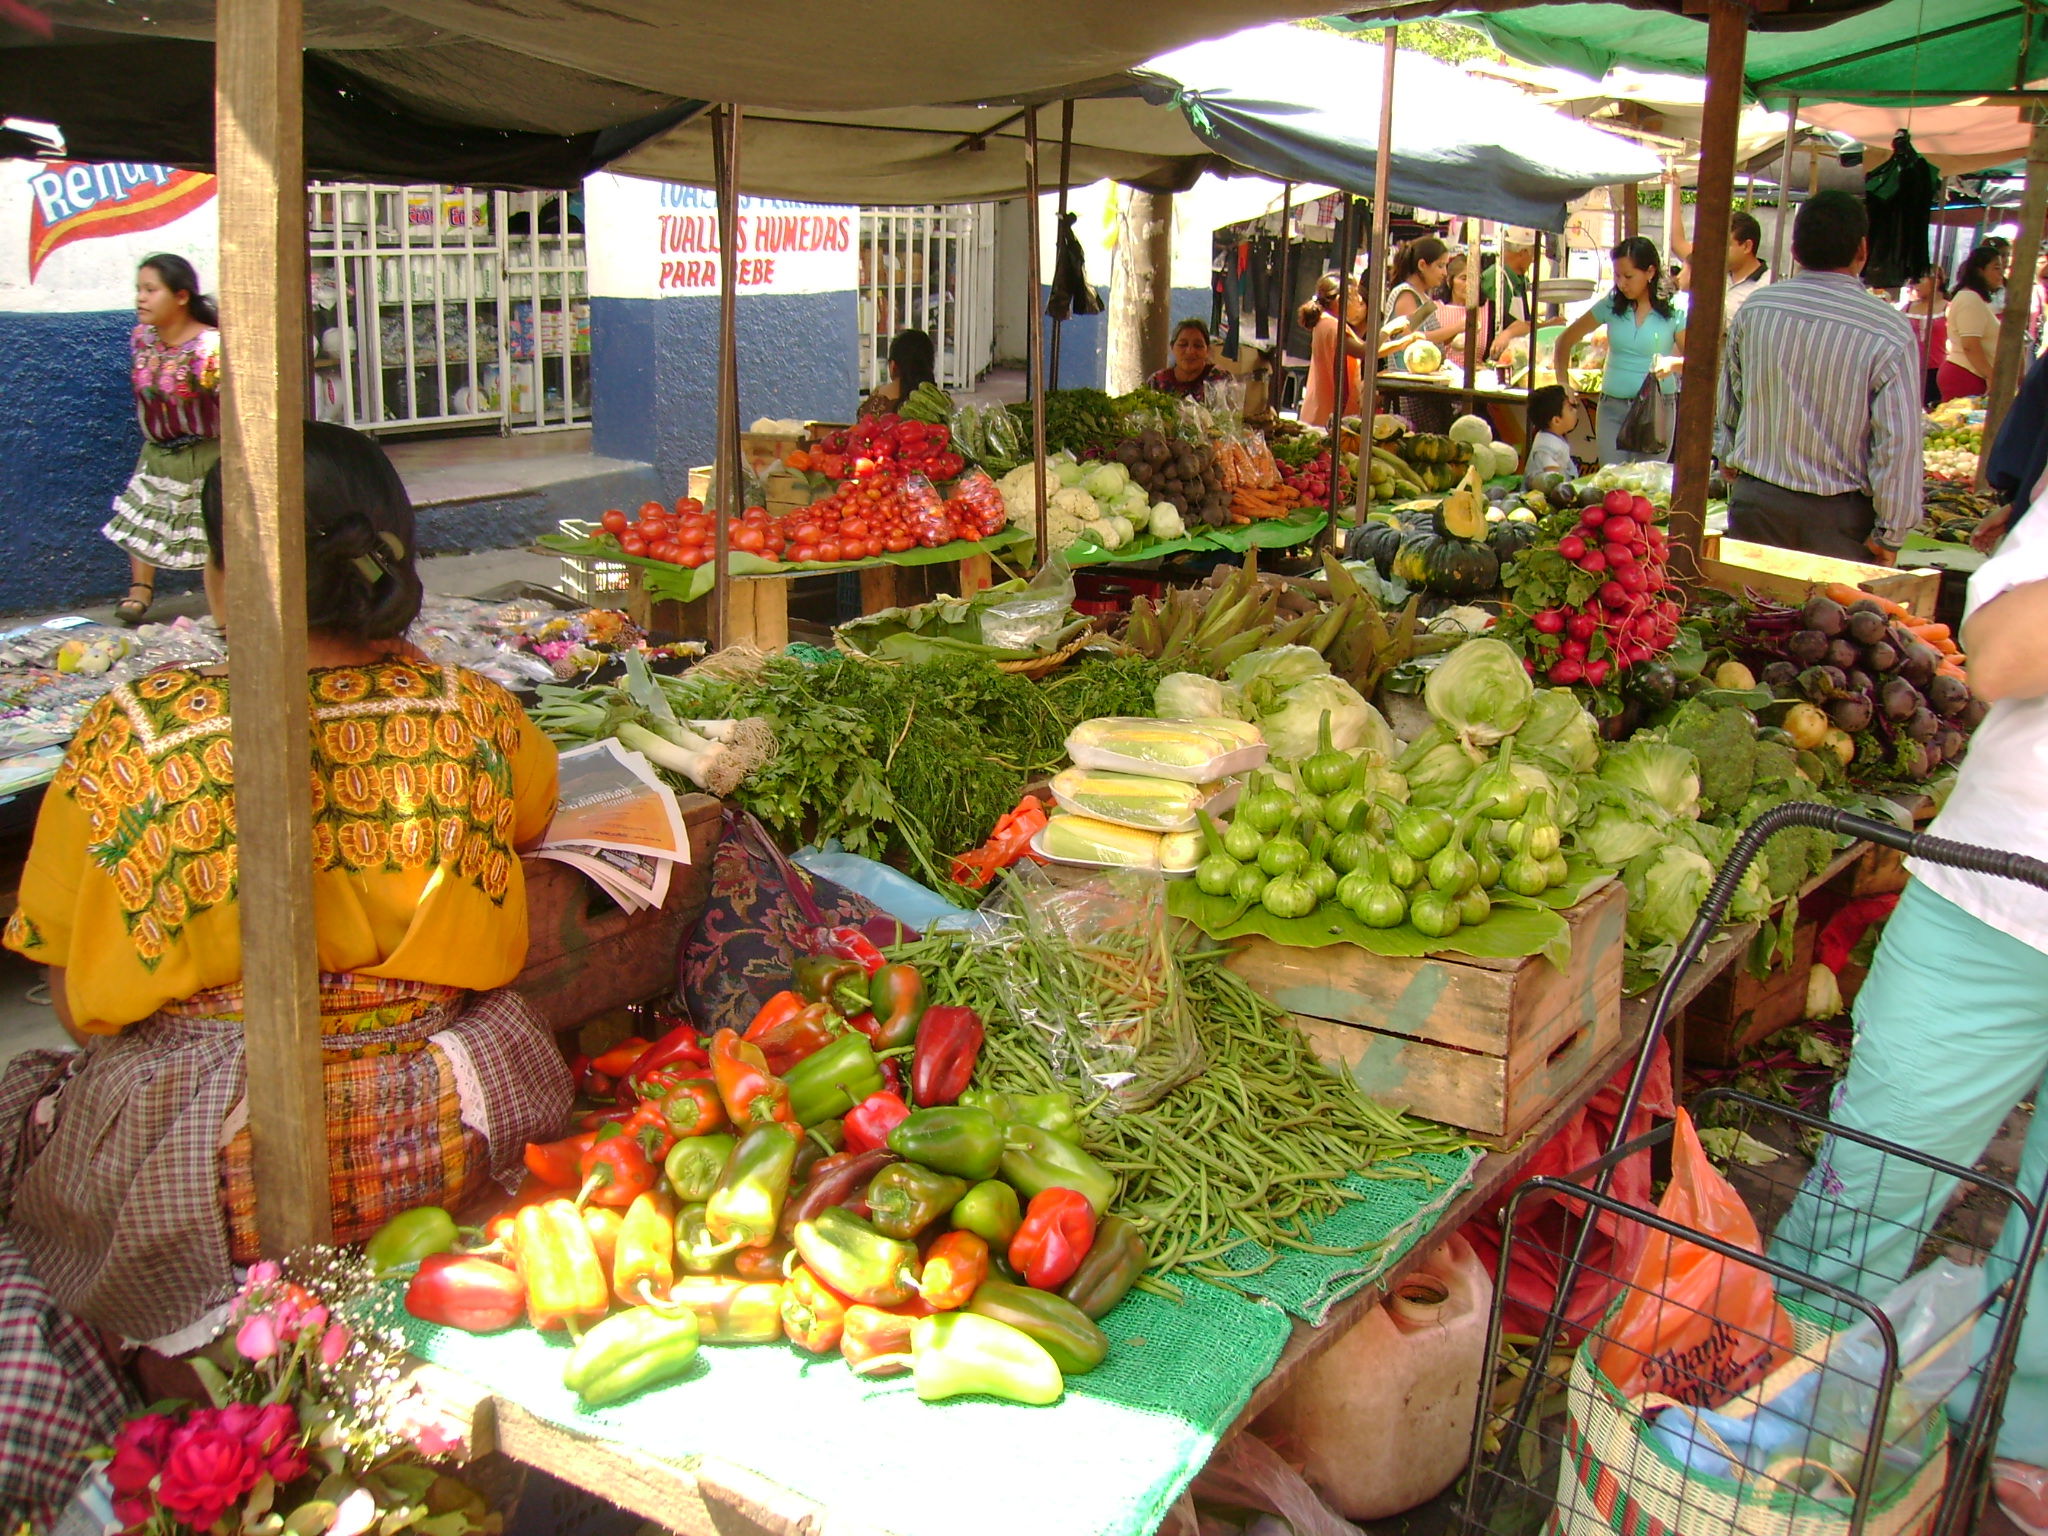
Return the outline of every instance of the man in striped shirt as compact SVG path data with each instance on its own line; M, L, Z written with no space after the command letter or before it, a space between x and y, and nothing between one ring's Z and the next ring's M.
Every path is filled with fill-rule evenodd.
M1750 296L1731 325L1720 382L1715 454L1732 481L1728 531L1733 538L1861 561L1892 565L1905 536L1922 522L1922 382L1912 331L1902 315L1865 294L1858 275L1866 261L1868 222L1862 201L1847 192L1819 193L1801 208L1791 234L1797 273Z

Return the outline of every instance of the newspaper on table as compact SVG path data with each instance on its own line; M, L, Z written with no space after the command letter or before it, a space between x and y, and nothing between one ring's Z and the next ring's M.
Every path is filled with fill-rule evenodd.
M536 855L564 863L585 873L629 913L663 905L668 889L672 865L690 863L689 843L677 800L643 755L608 739L561 754L557 810Z

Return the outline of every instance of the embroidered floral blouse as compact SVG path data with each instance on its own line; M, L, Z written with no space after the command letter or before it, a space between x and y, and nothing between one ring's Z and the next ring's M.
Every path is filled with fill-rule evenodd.
M217 328L205 328L186 341L175 346L164 344L154 326L138 323L132 334L132 380L140 424L151 441L168 442L183 437L217 438L220 434L220 337Z
M527 946L526 903L517 847L540 836L553 814L557 784L556 751L506 690L469 672L406 660L312 672L314 911L320 970L483 990L507 984L523 967ZM227 679L200 670L167 669L115 688L88 714L44 800L5 945L33 961L64 967L72 1015L81 1029L111 1034L168 1004L241 979L236 827Z

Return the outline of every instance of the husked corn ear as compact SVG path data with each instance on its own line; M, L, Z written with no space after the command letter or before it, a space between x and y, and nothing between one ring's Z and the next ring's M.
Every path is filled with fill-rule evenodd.
M1107 717L1081 723L1069 736L1067 744L1070 755L1076 747L1089 748L1139 760L1180 767L1198 766L1250 744L1236 732L1218 728L1239 722L1164 721L1141 718ZM1259 740L1253 727L1253 741Z
M1222 789L1218 784L1201 785L1113 771L1071 767L1056 775L1050 785L1055 798L1069 811L1146 830L1164 832L1193 830L1197 826L1196 812Z
M1192 868L1199 861L1201 840L1198 834L1160 834L1118 825L1090 817L1061 812L1052 815L1039 843L1047 857L1123 867L1180 871Z

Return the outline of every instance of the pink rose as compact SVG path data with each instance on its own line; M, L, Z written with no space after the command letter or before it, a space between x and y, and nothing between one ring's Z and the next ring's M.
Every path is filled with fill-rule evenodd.
M281 1267L274 1261L260 1261L249 1269L244 1289L245 1294L257 1287L275 1283L282 1278Z
M330 1368L338 1366L352 1340L352 1335L345 1325L331 1322L322 1335L319 1345L319 1354L324 1364Z
M235 1335L235 1348L244 1358L254 1362L270 1359L278 1353L280 1344L277 1323L268 1311L253 1314L242 1322Z
M204 1413L194 1413L192 1420L175 1432L157 1485L157 1501L175 1518L202 1531L212 1526L252 1488L264 1470L246 1442L215 1422L205 1422Z

